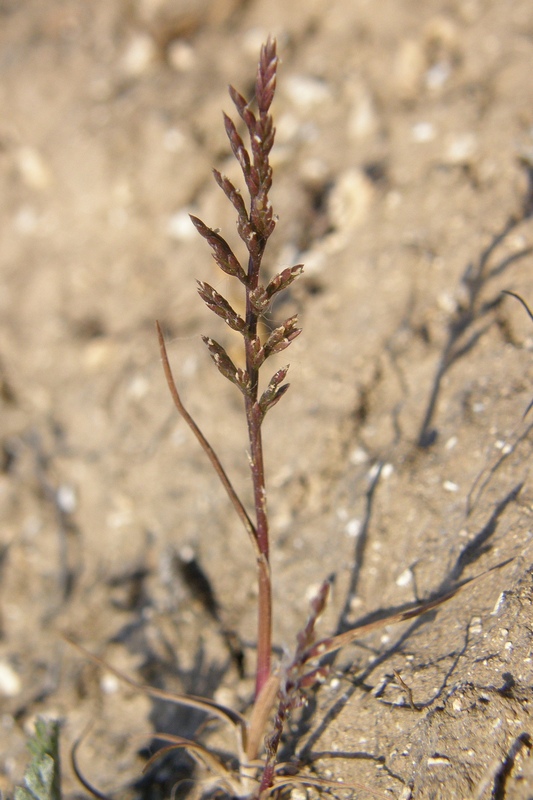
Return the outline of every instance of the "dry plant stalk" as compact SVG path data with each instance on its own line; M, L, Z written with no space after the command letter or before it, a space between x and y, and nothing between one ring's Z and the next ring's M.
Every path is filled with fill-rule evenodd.
M281 664L272 665L272 592L262 432L263 419L289 388L286 379L288 366L274 372L261 392L259 382L260 371L269 357L286 349L300 333L296 316L290 317L263 339L260 335L261 324L274 298L300 276L304 266L297 265L283 270L266 283L262 282L261 265L267 243L276 225L268 195L272 184L272 170L269 159L275 132L270 111L275 91L278 61L275 40L269 39L261 50L255 87L256 113L241 94L230 86L230 96L248 132L251 147L248 151L233 121L224 114L224 122L231 149L241 168L249 197L247 205L241 193L229 179L214 169L214 178L237 212L237 229L247 251L247 264L243 266L223 236L192 215L192 223L209 245L218 268L241 284L246 304L243 317L209 284L199 280L198 291L208 308L242 336L245 367L238 369L223 346L210 337L202 337L219 372L237 387L243 397L250 451L250 466L254 503L254 519L247 513L217 455L184 406L173 378L161 327L156 323L163 365L174 404L206 453L249 537L256 560L258 588L257 655L254 698L249 717L206 698L172 694L147 686L141 686L83 649L86 656L149 695L203 711L228 725L235 733L238 770L229 766L219 755L195 740L158 733L157 738L169 743L146 766L171 749L183 748L212 774L218 787L231 797L265 800L289 785L311 785L323 790L338 785L301 772L296 774L278 761L278 750L290 712L305 703L305 693L326 677L323 658L375 629L422 615L454 596L467 580L442 596L381 619L317 641L314 627L327 601L330 585L326 580L311 605L308 621L297 637L294 653ZM73 751L74 768L87 789L102 797L79 772Z

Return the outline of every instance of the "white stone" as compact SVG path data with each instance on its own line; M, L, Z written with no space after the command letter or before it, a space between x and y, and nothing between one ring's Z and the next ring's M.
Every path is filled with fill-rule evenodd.
M42 155L35 148L28 146L22 146L17 151L16 156L18 167L24 183L30 188L40 190L47 188L51 182L52 174Z
M353 518L346 524L345 529L346 534L351 538L356 538L360 535L362 525L360 520L356 518Z
M169 64L175 71L183 73L190 72L196 64L196 55L192 46L188 43L178 39L170 43L167 52L167 56Z
M76 509L77 503L76 493L73 486L68 484L62 484L57 491L56 498L58 506L64 513L69 514L73 513Z
M465 133L454 137L449 142L446 151L446 159L448 163L459 165L467 163L471 161L477 150L478 146L477 139L473 133Z
M413 140L418 143L426 143L434 140L437 134L435 126L430 121L420 121L412 126L411 133Z
M332 225L341 232L348 232L354 230L366 221L374 198L375 190L372 183L362 170L355 168L348 170L341 174L331 192L328 205L329 217Z
M193 240L197 235L194 227L190 219L188 211L183 209L170 216L167 221L166 230L169 237L175 240L184 242Z
M124 72L131 77L137 77L147 72L155 62L157 54L157 49L154 40L147 34L136 34L130 41L122 57L121 65Z
M396 580L396 585L400 587L405 587L409 585L413 580L413 574L411 569L407 568L400 574Z
M22 686L20 677L11 665L6 661L0 661L0 694L6 697L15 697L20 693Z
M331 92L329 86L322 80L315 77L303 75L294 75L287 78L284 83L284 90L288 98L294 106L304 110L310 110L318 106L331 99Z
M458 484L448 480L447 480L443 482L443 486L444 490L448 492L453 493L458 492L459 488Z

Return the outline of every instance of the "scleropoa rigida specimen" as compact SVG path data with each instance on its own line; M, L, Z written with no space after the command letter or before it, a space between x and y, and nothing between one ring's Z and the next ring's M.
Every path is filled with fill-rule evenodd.
M211 774L219 796L265 800L291 785L309 785L324 790L337 785L277 761L279 746L291 712L305 703L306 692L325 678L324 657L374 629L420 615L455 595L460 585L447 594L369 624L357 626L341 634L316 641L315 625L327 601L330 584L325 580L312 604L307 623L298 635L293 654L276 663L272 663L272 600L268 521L262 438L262 423L267 413L281 400L289 385L285 382L288 366L276 371L261 390L258 376L269 357L286 349L300 333L295 315L261 338L262 321L274 298L302 274L302 264L285 269L263 284L261 265L267 242L276 225L269 197L272 181L272 170L269 159L275 132L270 110L275 90L278 61L275 42L270 38L261 50L255 88L256 112L238 91L230 87L230 95L249 135L250 145L248 150L233 121L224 114L225 129L234 155L242 171L248 196L247 201L229 179L214 169L214 178L237 212L237 229L248 254L245 267L219 232L192 216L193 225L210 246L216 265L242 287L246 306L243 316L207 282L199 281L198 291L205 304L231 328L242 336L245 368L238 368L222 345L210 337L202 337L217 368L223 376L236 386L243 397L250 452L250 467L255 511L251 516L234 489L216 454L182 403L171 370L161 328L157 325L161 354L168 385L177 410L194 433L220 479L249 538L257 567L258 599L255 691L249 714L245 715L206 698L170 694L147 686L138 687L150 695L200 710L227 725L234 732L236 757L231 763L198 741L157 733L156 737L168 743L147 764L174 748L184 748ZM74 766L86 788L96 792L79 772L74 751ZM139 686L106 663L106 667L134 686ZM101 660L86 654L102 665Z

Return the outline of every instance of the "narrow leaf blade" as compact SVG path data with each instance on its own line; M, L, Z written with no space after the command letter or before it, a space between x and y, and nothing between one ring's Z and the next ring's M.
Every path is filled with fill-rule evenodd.
M483 576L477 578L469 579L445 594L433 600L422 603L403 611L386 616L373 622L356 626L341 634L321 640L312 646L305 655L305 661L310 661L336 651L369 633L375 630L391 624L397 623L418 617L438 607L452 598L466 585Z

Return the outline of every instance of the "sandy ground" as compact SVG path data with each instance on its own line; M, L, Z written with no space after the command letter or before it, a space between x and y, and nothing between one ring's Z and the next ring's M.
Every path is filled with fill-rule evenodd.
M529 0L379 0L248 0L68 0L0 2L0 176L1 183L0 450L0 789L9 794L26 762L25 742L37 713L63 719L64 788L68 798L85 795L69 768L69 748L91 720L95 724L80 751L80 765L99 789L129 797L166 798L190 768L181 758L139 784L143 744L156 727L194 734L198 716L150 701L92 666L60 638L65 631L134 677L164 688L217 697L244 710L250 697L255 623L254 557L220 486L184 424L174 413L162 374L153 322L160 318L169 336L169 353L184 397L244 495L248 497L246 449L239 395L214 369L198 334L214 335L232 349L236 344L196 296L196 277L232 294L186 217L192 211L235 242L233 211L210 177L212 165L235 177L220 113L231 110L227 83L250 93L260 45L270 31L277 37L282 61L274 110L278 132L272 197L279 220L266 267L271 271L303 261L306 275L272 311L272 324L297 311L305 331L290 348L291 388L265 424L276 606L275 645L290 647L306 616L309 597L325 576L336 575L334 598L322 623L324 633L437 592L511 559L428 618L385 629L339 655L329 682L316 694L286 743L286 751L312 760L318 774L361 784L392 798L527 800L533 796L533 741L531 416L522 418L533 397L533 323L507 288L533 303L531 210L533 155L533 14ZM186 549L210 579L225 625L238 631L245 645L246 676L239 678L218 625L208 615L178 558ZM393 670L412 691L413 707Z

